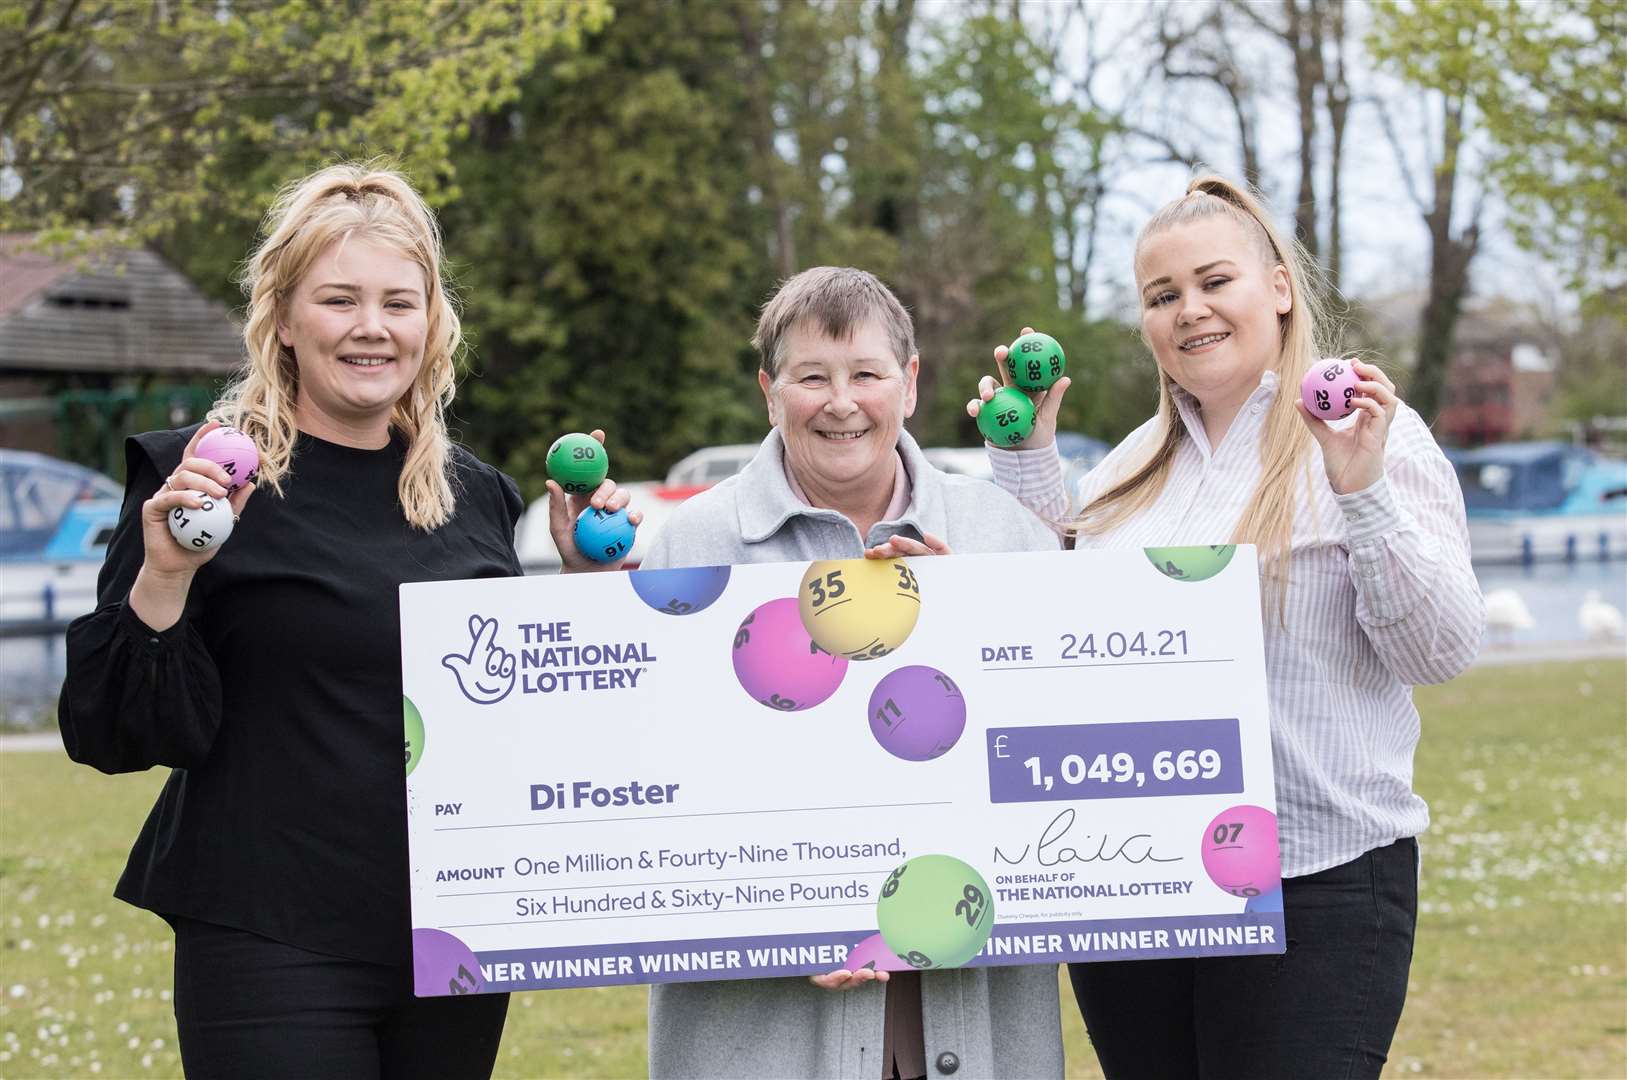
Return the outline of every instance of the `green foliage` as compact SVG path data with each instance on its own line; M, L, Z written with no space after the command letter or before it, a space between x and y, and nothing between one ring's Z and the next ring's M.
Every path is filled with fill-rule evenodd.
M733 135L746 105L736 70L736 14L725 5L690 1L628 3L580 55L534 75L511 110L484 119L457 152L465 196L442 215L477 354L459 406L466 440L512 471L533 495L540 494L543 456L555 437L568 431L605 427L618 479L653 475L694 446L760 435L763 425L749 349L753 304L767 285L765 268L748 243L747 147Z
M1587 296L1627 281L1627 133L1627 98L1621 75L1627 59L1627 10L1616 0L1545 0L1539 3L1463 0L1453 3L1407 3L1383 0L1375 5L1369 50L1413 84L1472 101L1492 149L1488 172L1510 207L1509 227L1519 242L1564 267L1577 290Z
M457 195L456 168L449 149L473 119L515 97L520 81L550 47L570 48L609 14L605 0L489 0L352 0L343 4L298 0L175 0L161 5L139 0L0 0L0 131L5 131L4 162L21 188L0 207L0 229L33 228L65 236L87 226L116 227L142 240L216 216L256 221L277 185L329 159L389 152L434 202Z

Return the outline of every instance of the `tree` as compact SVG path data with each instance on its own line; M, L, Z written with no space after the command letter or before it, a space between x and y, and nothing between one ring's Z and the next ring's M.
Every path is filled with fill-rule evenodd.
M451 144L473 119L513 98L523 77L549 48L570 46L609 15L606 0L499 0L469 4L451 0L353 0L343 5L296 0L171 0L0 0L0 193L0 228L50 229L60 236L87 226L118 228L142 240L215 214L255 220L276 184L331 157L383 152L393 155L435 203L457 194Z
M1550 0L1539 5L1472 0L1451 4L1421 4L1380 0L1368 42L1372 55L1411 84L1436 95L1442 110L1435 179L1436 199L1425 215L1432 236L1431 288L1419 345L1418 388L1409 391L1413 405L1432 411L1449 349L1456 308L1466 290L1468 266L1478 245L1478 203L1466 226L1454 236L1450 231L1452 188L1467 125L1474 124L1485 137L1483 177L1509 204L1509 228L1521 243L1567 269L1572 286L1595 308L1627 322L1620 299L1627 277L1627 169L1627 102L1620 76L1627 37L1627 14L1612 0Z
M558 434L605 427L618 478L650 477L695 446L759 438L764 425L749 342L755 307L772 283L771 254L760 238L776 236L778 209L752 199L752 141L738 137L751 124L750 65L742 43L760 29L760 11L698 0L631 0L619 6L616 19L566 62L537 68L511 109L484 117L455 149L462 196L442 212L449 252L461 283L474 358L457 407L465 441L519 478L528 495L540 495L545 453Z

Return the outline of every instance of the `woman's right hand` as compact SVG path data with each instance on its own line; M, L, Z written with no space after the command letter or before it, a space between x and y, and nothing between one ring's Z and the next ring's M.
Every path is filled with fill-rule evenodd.
M1027 439L1004 449L1026 450L1041 449L1054 444L1057 427L1057 416L1064 395L1071 382L1069 377L1063 376L1047 390L1027 394L1036 406L1035 428ZM985 375L978 382L978 396L967 402L967 414L974 419L978 416L983 403L990 400L1000 385L1011 385L1006 372L1005 360L1009 349L1005 344L994 348L995 367L1001 383L996 383L994 377ZM1032 327L1024 327L1020 334L1025 335L1034 332Z
M179 545L169 530L167 518L176 507L200 508L205 498L225 498L230 477L219 463L195 455L197 445L204 435L222 425L211 421L197 431L184 449L181 462L164 483L141 507L144 560L130 595L130 604L145 624L158 632L169 628L180 618L193 575L219 551L222 544L199 552ZM235 520L256 486L250 482L228 497Z

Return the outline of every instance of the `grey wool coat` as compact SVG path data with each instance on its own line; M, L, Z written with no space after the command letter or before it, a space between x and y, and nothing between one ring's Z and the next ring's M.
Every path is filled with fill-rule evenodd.
M683 503L656 539L642 566L652 568L862 557L863 550L899 533L917 539L930 532L959 553L1055 550L1058 537L1012 497L986 481L944 474L927 463L910 434L901 432L898 448L912 483L911 501L901 519L880 522L862 539L852 521L837 512L807 506L794 496L784 474L782 437L776 427L743 472ZM659 1078L737 1078L793 1077L879 1080L883 1070L884 989L875 984L844 992L826 992L799 978L657 984L650 991L650 1075ZM1053 964L927 971L921 979L927 1075L954 1079L1060 1077L1063 1072L1057 969Z

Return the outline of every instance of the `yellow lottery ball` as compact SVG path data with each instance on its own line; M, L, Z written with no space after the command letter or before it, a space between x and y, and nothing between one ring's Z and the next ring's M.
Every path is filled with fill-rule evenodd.
M899 648L913 631L920 612L920 593L916 577L902 559L886 560L856 559L814 562L803 575L798 597L801 619L814 644L834 655L858 661L879 658Z

